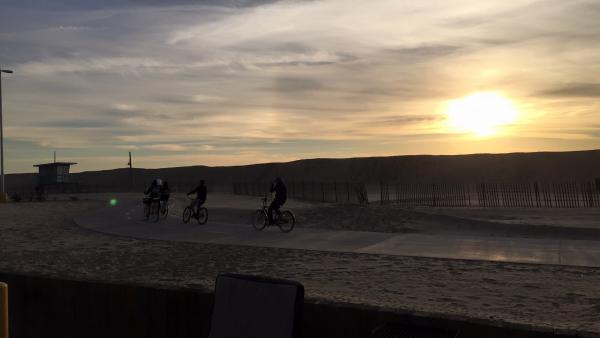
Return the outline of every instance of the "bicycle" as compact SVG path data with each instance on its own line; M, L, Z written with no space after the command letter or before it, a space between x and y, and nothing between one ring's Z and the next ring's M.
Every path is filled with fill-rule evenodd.
M160 200L160 210L159 208L160 215L162 219L166 219L168 215L169 209L169 205L168 200Z
M279 227L280 231L287 233L291 232L295 226L295 217L293 213L289 210L283 210L275 209L275 224L271 224L274 226L275 225ZM261 199L263 203L262 209L256 210L253 216L252 220L253 226L255 230L260 231L270 224L268 224L268 214L267 197Z
M195 206L194 208L195 202L196 200L190 198L191 202L190 205L185 208L183 212L183 221L186 225L189 222L192 217L196 219L199 224L202 225L206 223L208 219L208 212L207 208L203 207L198 208L197 212L194 212Z
M152 217L154 218L154 221L158 221L159 217L160 207L160 200L156 198L150 198L148 197L143 199L144 206L144 210L143 211L145 219L148 220Z

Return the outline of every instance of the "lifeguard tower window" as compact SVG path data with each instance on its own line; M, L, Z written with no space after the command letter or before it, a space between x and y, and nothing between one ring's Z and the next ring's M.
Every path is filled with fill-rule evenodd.
M56 162L52 163L34 165L34 167L38 167L39 172L38 177L38 183L42 185L47 185L69 183L69 174L70 166L77 163L71 162Z

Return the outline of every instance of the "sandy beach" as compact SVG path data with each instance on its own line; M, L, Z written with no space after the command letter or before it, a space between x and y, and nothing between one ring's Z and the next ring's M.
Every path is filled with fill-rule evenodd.
M269 275L297 280L305 285L307 298L325 301L339 301L402 311L415 311L530 325L558 330L577 331L591 337L600 337L600 269L590 268L469 261L283 249L142 240L100 234L78 227L72 220L74 216L102 206L98 201L52 201L43 203L0 204L0 270L4 272L27 273L65 278L211 289L216 275L222 272L234 272ZM305 210L311 210L315 207L306 206Z

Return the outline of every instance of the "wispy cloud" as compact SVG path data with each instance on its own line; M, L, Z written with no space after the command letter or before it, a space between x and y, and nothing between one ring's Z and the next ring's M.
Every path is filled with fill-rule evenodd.
M574 83L565 85L556 88L543 91L539 94L544 95L558 97L586 97L591 98L596 97L600 97L600 83Z
M498 2L469 0L404 2L393 0L362 1L356 0L287 1L237 0L178 0L170 2L150 0L104 1L80 0L9 0L0 14L0 63L17 71L4 81L7 135L20 148L43 153L51 148L87 152L107 161L85 159L98 165L122 162L116 154L132 149L155 166L200 163L225 164L319 156L350 156L384 154L475 151L488 147L487 152L532 149L574 149L598 147L600 135L586 126L600 119L599 88L600 58L598 17L600 6L596 1L522 0ZM523 119L513 128L523 147L514 142L489 141L474 145L463 139L452 140L444 126L443 103L482 89L504 91L523 111Z

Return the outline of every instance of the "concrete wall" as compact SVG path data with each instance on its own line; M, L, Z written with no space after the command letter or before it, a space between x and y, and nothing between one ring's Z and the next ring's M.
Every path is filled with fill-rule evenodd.
M34 337L87 338L105 337L142 338L160 337L165 338L191 337L202 338L208 336L213 297L212 293L187 289L169 289L131 285L103 283L99 282L66 280L4 273L0 273L0 280L9 283L10 338ZM325 304L309 300L305 303L302 329L303 337L320 338L367 338L374 328L386 322L396 322L440 328L448 328L460 331L459 337L473 338L538 337L572 337L567 335L555 335L549 332L540 332L524 327L508 328L450 318L435 318L431 316L389 312L344 304Z

